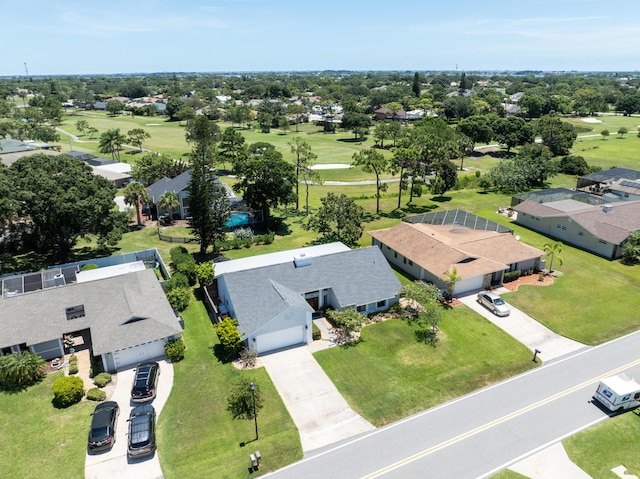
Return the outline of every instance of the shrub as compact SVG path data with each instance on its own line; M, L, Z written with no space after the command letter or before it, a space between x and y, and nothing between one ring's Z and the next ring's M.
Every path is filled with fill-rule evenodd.
M255 366L256 361L258 354L256 350L254 349L243 347L240 353L240 359L245 366L249 368Z
M518 270L513 270L515 271L506 272L504 275L503 281L504 283L508 283L517 280L520 276L522 271Z
M104 401L106 398L106 393L100 389L96 387L95 387L88 390L86 396L88 400L97 401Z
M196 263L194 258L183 246L171 248L170 252L171 262L174 270L183 274L187 277L190 286L194 286L197 280L196 273Z
M215 271L212 263L208 261L208 262L201 263L196 265L196 271L198 282L201 287L212 285L214 281L215 275Z
M46 374L46 362L39 355L26 351L18 353L7 354L0 356L0 390L8 390L25 387L38 381Z
M216 325L216 332L222 348L225 359L235 359L242 348L242 339L238 329L238 324L237 320L227 317L225 319Z
M52 388L54 395L54 404L59 407L65 408L80 401L84 395L83 380L76 376L65 376L57 379L53 383Z
M251 228L238 228L233 231L233 235L235 239L250 239L253 243L254 235L254 234Z
M112 381L112 377L111 374L104 372L97 374L93 379L94 383L97 387L102 388L104 387Z
M166 283L166 287L167 291L171 290L175 288L189 288L189 281L187 277L183 273L179 272L174 272L171 277Z
M188 307L191 297L191 290L187 288L182 287L178 287L167 291L166 296L171 306L179 311L184 311Z
M78 362L78 357L74 354L72 354L69 358L69 363L72 364L77 364Z
M172 362L178 362L184 359L185 345L181 337L167 341L165 344L165 353L168 359Z
M312 323L312 339L315 340L320 340L321 338L321 331L315 323Z
M78 373L79 372L79 368L77 364L77 362L73 363L70 362L68 371L70 375L74 375Z

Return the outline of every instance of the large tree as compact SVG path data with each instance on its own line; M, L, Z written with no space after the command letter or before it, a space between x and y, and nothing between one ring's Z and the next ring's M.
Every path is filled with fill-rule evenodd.
M495 119L493 123L494 140L506 146L508 153L513 147L524 145L529 143L533 143L535 135L532 127L523 118L512 116L508 117Z
M147 186L165 177L170 178L174 178L188 169L187 162L175 160L166 154L148 153L137 160L136 164L132 168L132 176L138 181Z
M536 124L536 130L541 137L544 145L547 146L554 156L561 155L567 155L572 147L577 137L577 133L573 124L567 122L563 122L560 118L552 115L545 115L538 120Z
M362 207L356 204L353 200L342 194L338 197L333 193L328 193L327 196L321 199L322 204L317 213L310 218L308 224L310 228L322 234L322 242L330 242L339 241L351 247L356 246L358 241L362 235L364 229L363 224L363 217L364 211Z
M229 161L235 171L238 165L243 161L245 161L248 155L244 135L232 127L227 127L222 133L219 144L218 155L224 167L227 160Z
M296 209L299 209L299 182L301 171L314 165L317 158L316 154L312 152L311 147L306 141L297 136L289 143L291 151L294 155L294 161L296 172L295 192L296 200Z
M363 170L370 173L374 173L376 178L376 213L379 213L380 209L380 200L381 192L386 190L386 184L381 181L380 175L390 170L390 161L386 158L384 154L374 149L370 148L353 154L353 166L362 166Z
M343 115L342 122L342 127L353 132L356 140L360 137L360 138L364 137L368 129L371 125L372 121L369 115L362 113L352 112L348 112Z
M208 247L214 244L221 235L224 224L230 213L225 192L221 190L216 179L214 161L216 150L215 142L217 126L205 116L198 116L187 131L187 140L193 144L192 151L190 156L192 163L191 177L188 187L189 215L189 226L200 243L200 254L204 255Z
M252 156L244 166L244 171L240 172L242 179L232 187L236 191L241 191L246 201L254 208L262 211L265 224L269 224L271 208L294 201L294 186L296 179L294 166L283 159L282 154L274 149L266 148Z
M83 162L63 155L55 156L37 154L21 158L10 167L17 198L21 205L20 215L29 223L38 247L46 251L53 252L58 260L67 261L79 237L93 234L97 236L99 246L114 245L128 226L127 214L116 211L114 199L117 188L105 178L93 174L90 166Z
M489 143L492 139L494 135L491 116L483 115L475 115L461 120L460 121L457 126L458 131L464 134L472 140L474 145L478 143Z

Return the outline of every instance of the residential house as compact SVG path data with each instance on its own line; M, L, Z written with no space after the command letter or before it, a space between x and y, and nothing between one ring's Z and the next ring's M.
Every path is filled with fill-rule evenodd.
M364 314L373 313L385 310L399 301L400 283L379 249L372 247L352 250L340 242L222 262L215 265L216 278L215 285L209 289L217 304L213 305L220 314L237 319L242 337L246 345L261 354L278 349L308 343L312 340L312 316L328 308L339 310L351 307Z
M609 259L620 258L622 251L622 244L631 232L640 230L640 171L621 168L615 168L578 177L576 190L552 189L526 193L512 197L512 206L517 215L517 223L548 236L579 247Z
M162 216L167 213L172 213L175 219L185 219L189 216L188 195L188 189L191 179L191 170L187 170L173 178L164 177L151 185L147 188L147 192L153 205L152 212L152 217L156 218ZM171 212L164 210L157 205L162 195L167 192L173 192L178 195L179 203L178 211ZM230 188L216 179L215 181L219 189L225 192L229 200L231 209L238 210L242 208L243 200L242 196L236 196Z
M111 265L84 272L80 271L80 263L65 265L41 272L0 278L0 329L0 354L6 354L27 350L40 355L45 359L52 359L72 352L68 337L82 337L81 347L88 347L92 356L101 361L104 370L112 372L151 358L163 356L165 342L183 332L180 321L167 299L153 269L157 266L167 273L156 250L147 250L122 256L85 261Z
M521 242L512 234L512 230L494 222L460 210L452 210L404 218L404 221L391 228L369 232L373 244L379 248L390 263L417 279L432 283L442 290L447 290L447 272L451 272L455 269L460 279L455 285L453 293L459 295L487 288L502 283L505 272L517 270L525 271L538 269L543 252Z

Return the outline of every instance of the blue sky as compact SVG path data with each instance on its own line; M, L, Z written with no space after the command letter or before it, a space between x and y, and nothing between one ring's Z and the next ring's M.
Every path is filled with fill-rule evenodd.
M515 70L569 70L626 71L640 69L637 50L640 40L640 3L632 1L558 0L510 0L401 0L325 0L321 1L265 0L128 0L84 1L72 0L29 0L25 3L9 0L2 7L3 19L0 28L0 75L24 75L25 61L31 75L167 72L320 70L334 69L357 70Z

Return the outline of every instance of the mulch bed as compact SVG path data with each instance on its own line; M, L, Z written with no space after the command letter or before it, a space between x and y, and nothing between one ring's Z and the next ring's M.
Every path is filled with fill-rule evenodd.
M543 275L543 281L540 281L540 277L538 273L526 276L521 276L516 280L508 283L504 283L503 286L511 291L516 291L520 285L548 286L552 284L554 280L554 276L547 274Z

